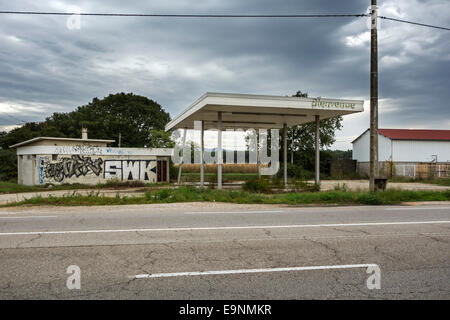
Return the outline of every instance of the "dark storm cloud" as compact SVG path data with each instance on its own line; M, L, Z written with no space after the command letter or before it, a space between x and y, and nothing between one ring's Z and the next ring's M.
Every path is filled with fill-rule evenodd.
M1 16L0 28L0 117L5 112L29 120L40 120L56 111L69 111L98 97L122 91L145 95L157 101L174 116L206 91L236 92L287 95L302 89L314 96L368 99L369 89L369 45L365 18L295 19L218 19L121 18L81 17L81 30L70 30L66 28L67 17L43 16ZM444 128L449 125L448 94L450 49L448 32L383 22L380 31L380 126L399 127L435 127ZM217 1L186 1L136 1L132 5L123 1L72 2L66 1L51 1L47 3L26 1L1 5L1 10L36 10L65 11L75 4L84 12L207 13L269 14L310 13L361 13L366 11L369 1ZM445 1L435 0L426 2L404 1L380 1L383 14L427 22L447 24L449 7ZM347 118L342 136L355 136L369 125L365 114Z

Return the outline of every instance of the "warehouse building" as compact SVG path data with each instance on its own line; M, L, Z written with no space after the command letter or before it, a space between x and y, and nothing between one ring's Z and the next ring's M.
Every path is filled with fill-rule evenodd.
M378 157L381 175L388 176L426 177L430 175L437 177L445 177L450 175L450 130L387 129L379 129L378 142L379 144ZM357 161L357 172L363 175L368 175L369 171L370 141L370 130L368 129L353 141L353 159Z
M87 130L83 129L82 139L49 137L38 137L10 146L17 149L18 163L18 183L26 185L60 184L69 183L95 184L104 183L112 179L119 181L141 181L145 183L169 182L169 161L174 149L164 148L118 148L108 147L108 145L116 140L87 139Z

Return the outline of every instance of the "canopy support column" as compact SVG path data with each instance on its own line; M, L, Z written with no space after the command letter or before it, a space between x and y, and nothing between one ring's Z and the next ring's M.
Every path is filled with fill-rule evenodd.
M259 134L259 130L257 130L256 139L256 152L257 164L257 168L258 178L261 178L261 168L259 146L259 142L260 138Z
M216 158L217 160L217 168L218 172L217 177L217 188L218 190L222 189L222 160L223 156L222 147L222 112L218 111L218 145Z
M320 116L316 114L315 119L315 182L317 185L320 184L320 133Z
M182 157L181 161L179 165L178 175L177 184L180 185L182 169L182 166L184 162L185 152L185 144L186 140L187 130L188 129L184 128L184 132L182 146Z
M283 161L284 179L284 186L287 187L287 125L285 122L283 125Z
M203 189L204 185L204 120L201 120L200 140L200 185Z

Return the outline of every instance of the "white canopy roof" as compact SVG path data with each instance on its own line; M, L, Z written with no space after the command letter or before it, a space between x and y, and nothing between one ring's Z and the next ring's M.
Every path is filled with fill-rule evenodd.
M204 120L204 129L217 128L218 112L222 112L222 128L240 128L244 129L249 128L282 128L284 123L290 126L306 123L314 121L315 115L319 115L322 119L359 112L363 112L363 100L354 100L319 98L308 98L246 94L212 93L206 93L166 125L165 130L182 128L193 129L195 120Z

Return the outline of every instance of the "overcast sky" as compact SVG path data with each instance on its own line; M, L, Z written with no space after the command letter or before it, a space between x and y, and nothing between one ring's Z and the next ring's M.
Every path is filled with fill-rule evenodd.
M40 121L54 112L66 112L88 103L95 97L102 98L110 93L129 92L146 96L160 103L173 117L207 91L258 94L289 95L301 90L315 96L366 100L364 113L346 116L343 130L337 133L337 141L333 148L351 149L350 141L369 127L369 64L370 32L365 18L291 19L191 19L119 17L81 17L81 29L68 29L66 16L42 16L0 15L0 129L8 130L22 121ZM450 129L450 32L382 20L379 29L379 124L380 128L419 128ZM83 12L140 13L280 14L337 13L363 13L367 11L370 0L320 1L221 0L85 1L0 1L0 10L70 12L78 8ZM450 27L450 0L379 0L380 15Z

